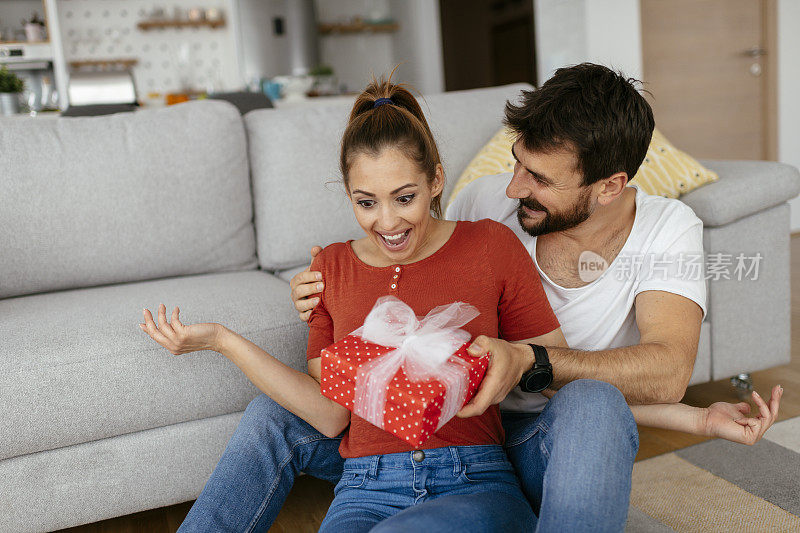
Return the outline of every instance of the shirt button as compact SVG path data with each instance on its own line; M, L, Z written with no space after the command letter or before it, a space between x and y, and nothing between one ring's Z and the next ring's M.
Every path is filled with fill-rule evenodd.
M399 272L398 273L402 270L401 269L399 266L395 268L395 272Z
M415 462L420 462L424 460L425 456L425 452L421 450L417 450L413 452L412 457Z
M397 285L396 284L392 284L391 287L392 289L396 289Z
M398 279L399 275L395 274L393 277L393 279Z

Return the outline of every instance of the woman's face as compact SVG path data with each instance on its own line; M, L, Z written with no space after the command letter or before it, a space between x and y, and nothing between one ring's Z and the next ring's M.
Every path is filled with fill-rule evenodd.
M427 176L419 168L417 163L396 149L386 148L379 155L357 154L350 167L348 188L356 219L378 252L394 263L413 261L429 238L434 219L430 212L431 199L442 191L444 180L441 165L437 166L435 181L429 185Z

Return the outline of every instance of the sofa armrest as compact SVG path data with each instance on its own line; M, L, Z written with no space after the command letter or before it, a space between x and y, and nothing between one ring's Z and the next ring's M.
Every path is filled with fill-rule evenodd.
M761 161L704 160L700 162L708 168L718 173L720 179L716 182L705 185L680 197L680 199L692 208L695 213L703 222L705 227L715 227L724 225L754 213L788 201L800 193L800 173L795 167L777 162Z

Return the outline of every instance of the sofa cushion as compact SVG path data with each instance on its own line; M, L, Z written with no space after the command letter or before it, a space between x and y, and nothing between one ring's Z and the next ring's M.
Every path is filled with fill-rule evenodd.
M705 227L721 226L792 199L800 193L800 172L794 167L780 163L764 161L730 161L700 160L702 164L718 173L719 181L705 185L682 196L680 200L689 205L703 222Z
M0 403L4 412L0 420L0 459L243 410L259 391L233 363L217 352L205 351L175 356L151 339L137 324L143 322L142 309L146 307L155 313L160 302L170 310L179 305L183 323L218 322L241 334L296 369L305 369L307 326L299 321L288 296L289 284L265 272L254 270L243 272L208 274L19 297L0 300L0 369Z
M338 164L339 144L352 103L337 103L326 106L251 111L244 118L248 134L253 188L258 255L261 267L268 270L283 270L309 263L310 247L359 237L363 232L356 223L348 200L341 185ZM518 98L521 89L531 89L529 84L517 84L500 87L428 95L420 101L437 142L448 179L444 194L445 203L458 177L474 155L500 127L505 101Z
M0 217L0 298L40 292L182 275L256 268L255 247L245 134L240 115L231 103L219 101L199 101L157 109L97 117L0 120Z

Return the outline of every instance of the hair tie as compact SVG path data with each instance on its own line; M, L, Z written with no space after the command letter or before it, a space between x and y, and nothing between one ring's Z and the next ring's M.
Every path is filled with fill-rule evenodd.
M394 104L394 102L390 99L392 98L387 98L383 97L385 98L379 98L374 102L373 109L385 104Z

